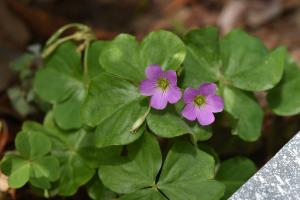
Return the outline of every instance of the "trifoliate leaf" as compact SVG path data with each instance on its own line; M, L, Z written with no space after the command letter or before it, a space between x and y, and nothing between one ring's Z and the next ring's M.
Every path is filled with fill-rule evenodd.
M105 71L125 79L135 82L135 83L145 79L145 70L148 65L155 64L160 65L164 70L169 69L178 69L183 61L185 57L185 47L183 43L177 36L170 32L166 31L151 32L140 44L133 36L126 34L121 34L115 38L112 42L101 55L100 62L103 67Z
M247 92L242 91L228 86L224 86L223 90L223 94L225 105L225 110L229 113L236 119L236 123L234 128L231 134L238 135L242 139L246 141L254 141L260 138L263 119L263 112L252 94Z
M137 87L125 80L107 74L103 74L92 80L87 97L82 109L82 115L85 122L86 123L91 126L96 127L96 145L99 147L103 147L113 145L121 145L130 143L139 138L145 128L141 127L135 132L131 132L131 130L137 120L145 114L148 106L144 98L139 92Z
M296 115L296 114L300 113L300 93L297 91L300 91L300 71L296 63L295 62L290 60L286 65L284 75L282 80L278 86L269 91L267 98L268 102L269 105L276 114L284 116Z
M225 184L226 188L224 197L221 199L227 199L241 186L256 172L256 167L255 165L250 159L242 157L236 157L225 161L221 163L221 165L217 173L216 178L218 180Z
M223 196L224 192L224 188L223 184L217 181L213 180L214 176L214 158L208 154L200 150L196 147L186 142L177 142L171 149L168 154L165 162L163 166L162 171L158 183L158 189L162 191L169 199L176 200L186 199L195 200L215 200L219 199Z
M99 167L99 174L100 178L105 186L114 191L118 193L128 193L136 191L136 190L155 185L155 180L161 166L162 160L159 145L155 137L149 133L145 133L140 139L133 143L128 146L128 157L119 157L117 164L112 162L111 164L104 165Z

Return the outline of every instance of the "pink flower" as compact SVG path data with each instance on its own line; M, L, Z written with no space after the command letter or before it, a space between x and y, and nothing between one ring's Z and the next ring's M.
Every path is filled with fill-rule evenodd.
M198 120L199 124L204 126L210 124L214 122L215 118L213 113L217 113L223 111L224 107L224 103L222 98L221 97L216 95L216 84L212 83L204 83L200 85L199 89L187 88L184 92L184 101L186 104L182 112L183 117L191 121Z
M177 86L177 76L175 71L173 70L169 70L165 72L163 71L159 65L150 65L146 68L145 72L147 79L141 82L140 87L140 91L142 95L147 96L151 96L150 104L152 108L158 109L160 110L165 108L166 107L168 102L172 104L178 102L181 97L181 91Z

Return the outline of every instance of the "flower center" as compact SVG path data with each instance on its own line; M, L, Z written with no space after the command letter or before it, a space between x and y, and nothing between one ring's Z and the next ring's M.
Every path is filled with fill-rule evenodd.
M164 78L159 78L161 79L158 79L157 83L159 88L163 89L161 90L166 90L167 89L169 85L169 81L168 80Z
M198 106L202 106L202 105L206 104L206 97L201 95L197 95L194 99L194 103Z

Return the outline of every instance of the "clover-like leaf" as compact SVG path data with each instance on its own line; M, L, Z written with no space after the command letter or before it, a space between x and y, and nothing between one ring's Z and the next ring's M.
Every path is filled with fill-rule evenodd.
M34 83L34 88L36 92L42 99L55 105L54 111L56 120L59 126L66 129L78 128L81 126L80 113L77 104L73 108L71 103L67 102L70 100L78 104L78 101L82 101L82 94L85 93L83 79L81 63L81 55L76 50L76 45L71 42L66 42L59 46L45 61L44 67L37 72ZM65 115L60 115L63 113Z
M132 36L127 34L121 34L115 38L111 43L103 52L100 57L100 64L103 66L104 70L110 73L121 77L127 79L135 81L141 81L144 77L144 71L146 67L142 65L141 59L140 55L139 44L136 39Z
M219 37L217 28L211 27L208 28L192 30L185 36L184 41L187 46L187 53L186 58L184 62L184 78L183 85L186 87L198 87L201 82L213 82L218 80L219 67L221 67L220 56Z
M90 198L94 200L111 200L116 198L117 196L117 194L113 192L104 186L102 182L100 181L98 177L94 177L90 183L88 185L87 191Z
M167 156L160 175L158 183L157 182L158 189L162 191L169 199L176 200L186 199L195 200L213 200L218 199L222 197L224 193L224 188L223 184L217 181L213 180L214 176L214 158L190 144L186 142L178 142L172 147Z
M45 187L49 187L50 183L57 180L60 174L59 167L59 163L57 159L53 156L47 155L51 149L51 142L49 138L41 132L30 131L29 129L22 128L22 132L17 135L15 142L16 144L17 154L8 154L1 165L1 168L3 168L6 175L9 176L9 183L10 187L15 188L21 187L29 181L33 181L37 179L43 179L47 184L40 185L36 182L34 182L36 186L41 188L46 189Z
M144 72L147 66L151 64L157 64L162 66L164 70L169 69L178 69L183 61L185 57L185 45L177 36L170 32L166 31L151 32L140 44L133 36L126 34L121 34L115 38L102 54L100 58L100 62L104 69L108 72L115 75L134 82L139 82L145 78Z
M186 199L196 200L200 199L207 200L214 200L220 198L224 192L224 185L214 180L214 158L191 144L184 142L177 142L171 149L168 154L160 175L159 171L161 167L162 161L159 145L155 137L146 132L140 139L128 146L128 155L123 157L121 155L118 160L114 160L104 165L100 165L99 170L99 176L105 186L118 193L124 194L120 199L143 199L147 200L162 199Z
M181 117L179 115L175 110L174 108L170 107L169 107L163 111L151 110L151 111L147 117L147 123L150 129L156 134L160 136L170 138L170 137L174 137L186 134L190 134L196 143L196 141L206 140L210 138L212 134L212 133L209 129L209 128L200 127L197 123L190 123L185 120Z
M146 113L148 105L147 104L144 97L140 94L137 87L131 83L123 79L107 74L102 74L92 80L87 97L82 109L82 114L83 118L87 124L94 127L96 126L96 145L99 147L103 147L113 145L121 145L130 143L137 139L143 132L144 128L142 127L134 133L131 130L136 121Z
M289 60L285 67L285 70L283 78L279 85L269 91L267 98L269 106L272 108L273 112L274 112L279 115L286 116L294 115L300 113L300 93L295 91L300 91L300 71L297 65L294 61L290 60Z
M225 194L222 199L227 199L241 186L256 172L256 167L255 165L250 159L242 157L235 157L221 163L220 167L216 176L216 179L220 181L225 184L226 187Z
M223 90L223 94L225 105L225 110L229 113L236 119L236 123L232 133L235 135L237 135L244 140L249 141L253 141L257 140L260 136L263 119L263 112L252 94L229 86L224 86Z
M36 188L44 189L44 190L46 189L47 190L51 189L51 184L48 179L43 177L39 178L34 177L30 177L30 181L29 179L31 185Z
M106 41L96 40L90 44L90 46L88 50L87 63L88 69L88 76L90 80L95 77L101 74L104 70L102 66L100 64L100 56L103 51L107 48L110 43L111 42Z
M46 117L44 122L44 126L34 123L27 124L27 127L31 127L31 129L38 131L44 131L52 141L53 145L53 149L52 154L56 156L59 160L61 165L61 174L58 185L58 191L60 195L67 196L74 194L78 189L81 186L85 184L92 178L95 173L95 169L101 164L103 164L111 160L120 155L121 147L110 147L99 149L95 147L95 134L90 130L81 129L72 131L64 131L58 128L54 122L53 115L50 111Z
M26 160L18 157L13 157L11 160L11 172L9 175L8 183L11 188L19 188L23 186L29 181L30 175L30 165L29 161Z
M226 77L231 77L246 70L252 69L255 70L255 68L260 62L268 53L267 49L262 42L258 38L251 36L244 32L238 29L235 29L226 35L222 41L220 46L221 50L222 68Z
M233 85L238 88L246 90L255 91L266 90L274 87L280 80L282 76L285 63L286 55L286 49L282 47L276 49L262 59L260 63L255 66L255 68L249 66L249 68L239 72L237 72L230 76L230 80Z
M46 117L45 126L46 127L42 127L41 125L34 123L27 125L32 127L32 129L38 130L42 129L48 136L52 140L53 146L52 154L56 156L59 160L61 165L61 175L59 179L58 191L60 195L67 196L74 194L78 188L86 183L91 179L95 172L95 170L89 164L81 154L80 150L85 147L94 145L93 140L89 141L89 133L83 129L76 130L72 132L65 132L55 126L51 113Z
M16 142L16 148L19 153L23 156L27 158L34 158L41 157L48 153L50 151L51 147L51 142L48 138L48 137L42 134L34 132L27 131L25 132L20 132L16 137L15 144Z
M259 39L249 35L246 33L238 29L232 31L221 40L219 39L218 32L216 28L209 27L209 28L194 30L187 34L184 41L187 43L187 57L184 63L184 86L197 86L202 82L208 82L223 81L238 88L250 91L260 91L269 89L274 87L281 79L285 62L286 52L285 48L278 48L270 53Z
M285 62L285 58L286 50L283 48L279 48L270 53L269 54L263 43L259 39L249 35L241 30L236 29L225 36L220 45L221 50L222 68L223 74L226 80L233 85L238 88L251 91L257 91L266 90L271 88L275 86L280 80L282 75Z
M282 76L286 57L286 49L281 47L269 52L262 42L258 38L251 36L244 32L238 29L232 31L226 35L223 39L219 39L218 32L215 28L210 27L191 31L187 34L184 40L187 45L187 56L184 63L183 78L183 85L198 87L201 82L214 82L218 81L221 85L226 85L227 89L225 100L225 109L238 121L233 133L238 135L243 139L249 141L253 141L259 138L262 120L262 112L252 96L236 88L249 91L263 91L273 88L280 80Z
M81 61L81 55L77 50L77 46L71 42L66 42L60 45L45 61L44 67L37 72L34 83L34 88L37 94L45 101L54 104L54 118L59 127L66 129L77 129L81 127L83 122L80 115L81 105L85 98L87 92L88 80L101 73L101 67L98 61L101 52L107 43L99 41L98 42L92 43L86 51L88 51L87 58L87 66L86 72L83 71L83 67ZM89 73L87 75L83 73Z
M143 66L147 66L153 64L157 64L161 66L163 70L171 69L176 70L180 67L181 64L184 60L186 55L186 51L184 43L173 33L168 31L161 30L159 31L151 33L145 37L141 44L141 58L143 62Z
M37 178L41 178L46 177L51 181L54 181L58 179L60 174L60 171L58 170L59 164L58 160L55 157L51 156L46 156L39 159L37 159L34 163L33 161L31 165L32 173L33 177Z
M148 187L155 185L155 180L161 166L162 160L159 145L155 137L149 133L145 133L140 139L133 143L128 146L128 157L120 157L116 163L112 162L111 164L101 165L99 168L99 174L100 178L105 186L114 191L118 193L130 193L143 188Z
M152 188L147 188L149 189L145 189L139 190L135 192L123 195L124 196L121 196L120 200L167 200L159 191L158 189Z

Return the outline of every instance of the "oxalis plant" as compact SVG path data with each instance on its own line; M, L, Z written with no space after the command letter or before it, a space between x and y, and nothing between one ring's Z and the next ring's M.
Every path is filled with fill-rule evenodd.
M28 121L24 123L15 140L16 151L7 152L1 163L2 172L9 177L8 182L10 187L19 188L28 183L38 192L46 197L74 195L80 187L85 188L91 199L106 200L118 199L123 200L207 200L226 199L256 172L256 166L250 159L243 157L234 157L221 162L212 146L202 144L214 135L224 134L219 120L228 119L232 134L244 141L251 142L256 141L260 137L264 112L253 94L257 92L267 93L268 108L278 115L294 115L300 113L300 71L282 46L271 51L258 39L238 29L232 31L223 37L219 36L217 28L211 27L193 30L181 38L170 32L163 30L149 33L141 42L129 34L120 34L111 41L102 41L95 38L90 28L80 24L70 24L60 29L48 40L41 55L43 59L42 67L35 73L33 87L36 97L51 105L45 116L43 123ZM63 36L64 31L75 28L74 34Z

